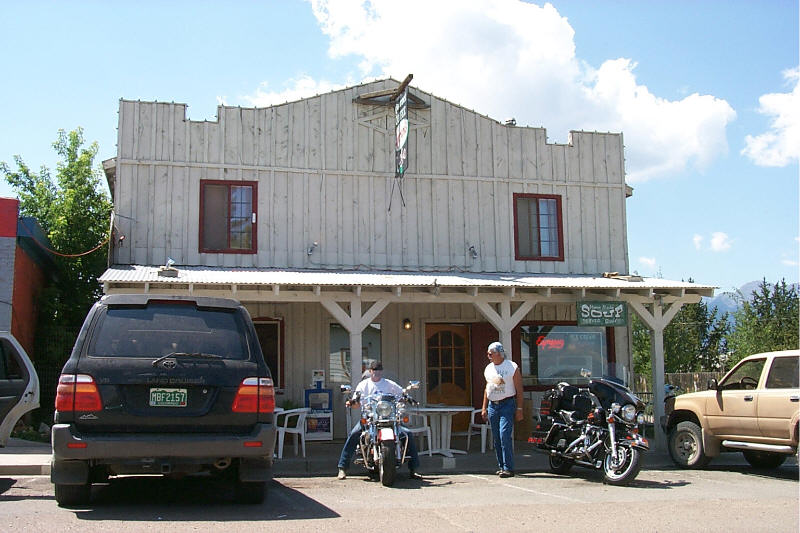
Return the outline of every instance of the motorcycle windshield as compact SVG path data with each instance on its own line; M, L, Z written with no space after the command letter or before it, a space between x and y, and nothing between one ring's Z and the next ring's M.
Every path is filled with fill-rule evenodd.
M621 405L630 404L637 406L637 409L644 409L644 403L626 387L617 381L606 378L596 378L589 381L589 389L599 400L602 406L608 410L613 402Z

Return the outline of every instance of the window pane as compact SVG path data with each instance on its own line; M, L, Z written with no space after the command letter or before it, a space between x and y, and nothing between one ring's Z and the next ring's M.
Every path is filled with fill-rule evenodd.
M519 247L518 254L525 257L532 257L535 253L531 241L532 232L530 211L533 206L529 198L517 198L517 209L518 239Z
M226 249L228 247L227 238L228 216L228 189L226 185L209 184L203 185L204 200L203 211L202 215L203 219L203 242L201 245L203 249L216 250Z
M765 364L765 359L757 359L744 362L734 370L720 385L721 388L730 390L753 389L753 381L758 382ZM744 382L740 381L744 378L750 378Z
M230 226L231 230L230 241L230 249L248 249L252 248L252 226L251 222L252 210L252 187L248 186L233 186L231 189L231 215Z
M545 384L553 384L563 381L575 383L582 379L580 372L582 368L589 369L593 376L601 376L607 373L607 361L605 327L590 327L537 325L526 325L521 327L521 348L523 381L526 385Z
M798 362L799 357L785 357L775 358L768 376L766 384L766 388L798 388L799 385Z
M556 203L555 199L541 199L538 201L539 209L539 231L541 246L541 256L546 257L553 257L558 255L558 235Z

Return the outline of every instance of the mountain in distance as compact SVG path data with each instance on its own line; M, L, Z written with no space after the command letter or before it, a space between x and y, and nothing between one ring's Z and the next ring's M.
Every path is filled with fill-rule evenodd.
M718 290L713 298L702 298L707 305L709 310L716 308L719 316L725 313L732 313L739 309L738 294L734 291L722 291ZM751 301L753 292L757 290L763 281L752 281L741 286L738 290L747 301ZM798 292L798 284L794 283L789 285L794 288Z

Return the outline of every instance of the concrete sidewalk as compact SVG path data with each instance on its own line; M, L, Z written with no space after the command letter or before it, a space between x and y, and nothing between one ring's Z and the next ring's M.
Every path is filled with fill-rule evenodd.
M334 441L306 441L306 457L294 455L293 443L286 441L283 459L274 459L274 477L335 476L337 464L344 440ZM50 475L51 444L11 438L5 448L0 448L0 476ZM457 454L452 458L435 455L421 454L419 471L423 474L471 473L481 474L492 473L498 470L494 450L487 449L485 454L480 453L480 442L473 439L470 454ZM533 446L525 442L515 441L515 470L519 472L545 472L549 470L547 456L534 450ZM644 469L674 467L668 455L649 452L644 455ZM714 464L744 464L741 454L724 454L721 458L715 459ZM465 449L465 438L454 437L452 446L456 449ZM358 465L353 465L350 471L355 475L366 472Z

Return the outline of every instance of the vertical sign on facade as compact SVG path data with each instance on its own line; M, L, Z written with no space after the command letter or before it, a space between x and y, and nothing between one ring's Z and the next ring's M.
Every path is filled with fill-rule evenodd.
M395 136L395 181L400 194L402 204L405 205L402 189L402 180L407 167L408 154L407 149L409 124L407 107L408 93L407 85L395 101L395 121L396 125ZM391 198L390 196L389 210L391 210ZM392 190L393 192L395 183L392 184Z
M408 131L409 127L407 107L408 89L407 86L395 103L396 141L396 169L395 178L402 179L407 166L407 151Z

